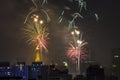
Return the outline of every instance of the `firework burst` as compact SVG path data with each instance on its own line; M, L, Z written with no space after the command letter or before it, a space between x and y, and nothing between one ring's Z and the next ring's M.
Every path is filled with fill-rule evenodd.
M29 13L27 15L25 19L24 23L27 23L28 20L31 15L36 12L39 12L44 14L46 18L47 22L50 22L51 20L49 16L47 11L41 7L46 3L47 3L47 0L43 0L41 6L38 5L36 0L32 0L32 2L34 5L31 9ZM38 1L39 1L40 0L38 0Z
M81 44L81 47L73 46L75 45L70 44L70 45L67 49L67 56L74 61L78 59L78 55L79 57L80 55L81 61L84 61L87 57L86 51L85 51L83 46Z
M28 44L30 44L31 46L31 44L35 46L37 49L42 48L46 50L47 52L47 46L46 48L47 44L48 35L49 33L47 31L47 27L43 27L42 24L44 22L40 21L38 23L38 20L34 18L34 21L37 21L35 23L31 23L27 24L27 26L22 30L24 30L25 38L28 40L26 40Z

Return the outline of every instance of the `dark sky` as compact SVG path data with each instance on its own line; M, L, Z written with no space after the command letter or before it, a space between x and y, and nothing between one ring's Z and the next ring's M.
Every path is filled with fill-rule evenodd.
M96 60L99 63L105 66L109 66L111 62L111 55L112 49L116 48L120 48L120 35L119 37L120 31L120 25L119 21L120 17L120 9L119 2L118 2L111 0L87 0L87 11L82 15L84 15L84 19L79 21L78 19L77 23L78 21L77 26L79 26L79 28L84 34L84 38L88 43L88 47L90 50L92 56L92 60ZM31 63L34 59L34 55L32 47L27 44L23 38L24 35L22 33L21 28L24 27L24 21L25 17L29 11L29 10L31 6L30 0L1 0L0 5L0 52L0 61L9 61L13 63L14 63L17 61L26 61L27 63ZM47 55L46 61L54 61L54 60L58 62L63 60L67 60L65 58L64 52L65 50L64 44L65 43L61 44L63 39L60 39L64 37L58 37L64 35L64 30L61 30L64 28L55 27L58 25L55 23L51 30L55 30L56 31L51 31L53 35L52 36L50 40L52 42L48 44L51 46L49 47L50 51ZM56 14L54 14L59 12L58 8L59 9L62 11L63 6L68 6L72 9L69 11L65 11L67 12L65 17L68 18L69 18L72 13L76 12L76 8L74 4L70 2L72 0L48 0L48 3L51 9L54 13L52 17L54 19ZM99 17L99 21L95 21L95 18L94 13L97 13Z

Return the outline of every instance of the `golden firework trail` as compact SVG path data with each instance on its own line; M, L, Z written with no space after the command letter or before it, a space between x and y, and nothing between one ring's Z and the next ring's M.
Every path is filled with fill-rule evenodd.
M25 37L28 44L36 46L34 47L37 48L42 48L46 50L47 52L47 46L46 48L47 44L47 41L49 33L46 31L48 31L47 27L43 27L41 23L40 22L36 22L34 23L30 23L26 25L28 26L25 26L23 30L24 30Z

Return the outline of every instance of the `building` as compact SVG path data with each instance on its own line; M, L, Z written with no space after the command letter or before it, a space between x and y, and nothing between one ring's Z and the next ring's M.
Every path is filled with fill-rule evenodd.
M22 80L28 80L28 66L25 65L25 62L19 62L15 65L11 66L11 73L12 75L10 76L17 77L22 77Z
M86 77L82 75L76 75L74 79L75 80L86 80Z
M29 66L24 63L26 62L17 62L17 64L10 66L10 63L8 62L1 62L0 65L0 80L72 80L72 75L68 74L68 70L67 66L59 65L58 66L54 65L43 65L42 62L32 62L32 65L29 65Z
M41 80L47 80L48 76L49 66L47 65L43 65L42 62L32 62L32 65L28 67L29 79L33 79L31 80L35 79L39 80L43 79Z
M48 80L72 80L72 75L68 74L53 74L55 75L50 75L48 76Z
M57 65L57 66L53 64L54 65L50 65L49 67L48 80L72 80L72 75L68 74L68 68L65 66L61 65Z
M90 80L104 80L105 79L104 70L103 68L98 65L90 65L87 70L87 79Z
M114 49L112 52L112 66L111 64L112 70L112 75L113 75L119 78L120 80L120 75L119 77L120 73L120 49Z
M12 76L11 75L10 63L8 62L0 62L0 77Z
M41 72L42 62L32 62L32 64L33 65L29 66L29 72L28 70L29 74L29 79L37 79L38 75L41 75Z

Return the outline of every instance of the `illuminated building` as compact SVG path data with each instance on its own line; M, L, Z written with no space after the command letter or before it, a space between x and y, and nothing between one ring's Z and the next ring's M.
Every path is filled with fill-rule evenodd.
M113 75L118 77L120 80L120 75L119 77L120 71L120 49L114 49L112 52L112 66L111 64L112 68L112 73Z
M49 69L48 65L43 65L42 62L32 62L32 64L33 65L29 66L29 72L28 70L29 74L29 79L37 79L38 80L38 78L43 80L47 80L48 76L48 69Z
M32 62L32 64L29 68L29 78L31 79L35 79L39 76L37 75L41 75L41 72L42 62Z
M42 62L32 62L32 65L29 65L29 66L24 63L26 62L17 62L17 64L10 66L11 65L7 62L3 62L1 63L0 64L0 80L72 80L72 75L68 74L68 69L66 65L62 66L64 65L60 66L50 65L43 65Z
M28 66L25 65L25 62L18 62L17 64L12 66L11 69L12 76L17 77L22 77L22 80L28 80Z
M12 76L11 75L10 63L8 62L0 62L0 77L8 76Z

